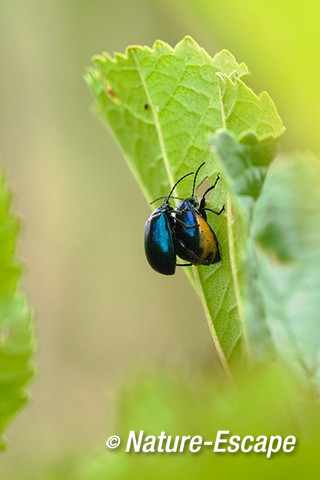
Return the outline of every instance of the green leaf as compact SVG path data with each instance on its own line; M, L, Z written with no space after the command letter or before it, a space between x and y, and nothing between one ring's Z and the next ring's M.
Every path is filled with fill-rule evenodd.
M260 142L252 133L238 141L230 132L221 131L211 141L217 153L217 158L227 184L233 210L228 209L228 217L233 224L233 239L230 250L230 255L235 284L249 347L255 359L262 360L271 355L277 357L281 364L295 369L315 397L319 395L320 368L320 349L319 345L320 331L319 315L320 307L320 224L319 220L320 200L319 186L320 174L320 161L309 154L288 154L278 157L271 167L264 183L274 146L267 141Z
M271 333L277 356L283 364L295 369L316 398L320 393L320 294L320 223L319 219L320 203L320 161L309 153L290 153L278 157L271 167L266 180L265 186L254 213L253 232L257 246L260 277L260 286L266 308L266 317L268 329Z
M16 238L19 228L18 221L10 214L10 195L5 184L4 177L0 174L0 435L8 423L26 401L25 387L33 374L33 370L30 363L33 347L30 312L24 297L18 292L17 283L21 275L21 266L14 258ZM4 444L0 436L0 448L4 448Z
M227 214L229 229L230 262L232 267L233 283L236 294L240 317L243 324L248 347L255 360L263 361L268 358L272 350L272 343L269 330L266 324L266 313L259 280L259 272L254 244L252 238L251 227L254 208L261 193L269 165L275 154L275 143L272 137L265 137L261 140L253 133L243 135L239 141L232 133L224 130L217 132L216 136L211 140L211 144L215 149L220 168L228 188L229 197Z
M117 449L112 451L105 448L86 460L81 466L77 480L124 479L128 477L146 479L181 478L185 479L208 478L208 472L214 472L214 478L239 479L268 478L281 479L290 478L299 479L307 463L312 470L317 468L316 452L320 445L319 430L319 420L309 414L314 412L307 402L307 414L314 423L315 436L303 436L295 415L292 410L292 392L297 388L292 379L285 384L280 373L274 370L262 370L246 378L237 391L216 378L214 383L209 377L184 378L181 372L167 374L160 370L148 375L143 375L134 383L130 383L120 395L117 411L117 421L113 429L106 432L106 439L111 435L119 435L121 443ZM295 435L298 443L292 454L278 453L272 456L271 460L266 458L266 453L254 453L246 454L240 451L233 455L227 452L223 454L213 452L213 447L203 447L198 454L190 453L187 443L184 453L125 453L129 432L133 430L138 435L142 429L145 437L150 435L159 436L162 432L174 440L176 436L188 435L192 437L198 435L214 444L219 430L227 431L242 438L249 434L255 437L262 435L281 435L283 439L289 435Z
M223 51L212 58L190 38L187 37L174 48L158 40L153 48L133 46L128 48L125 55L115 54L114 59L106 54L94 58L95 68L89 70L86 78L95 99L95 109L105 124L110 127L148 201L168 193L174 182L187 172L194 171L204 160L207 164L200 172L198 180L199 185L207 178L212 182L216 179L219 169L214 155L208 143L208 134L214 134L219 128L228 129L239 138L250 132L256 135L260 140L267 139L275 146L283 130L283 126L272 101L266 93L256 96L242 80L248 73L246 66L238 63L229 52ZM189 275L202 301L210 329L222 362L227 370L235 364L241 364L246 356L239 317L239 311L231 269L227 219L224 214L217 218L208 218L216 233L221 251L222 261L214 266L193 268ZM226 189L222 180L211 196L208 207L219 208L226 202ZM185 197L191 194L191 180L179 183L176 194Z

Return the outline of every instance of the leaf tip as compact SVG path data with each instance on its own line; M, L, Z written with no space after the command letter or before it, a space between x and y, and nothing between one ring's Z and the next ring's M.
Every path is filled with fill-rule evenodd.
M171 54L174 50L169 44L159 39L155 41L153 45L153 48L150 53L155 52L158 50L166 50L170 51Z
M201 48L197 42L189 35L186 35L182 40L177 43L174 49L175 52L179 52L179 50L183 50L187 48L193 49L195 50L205 52L207 56L208 55L203 48Z
M216 72L215 75L216 77L225 83L226 83L226 79L225 75L221 72Z
M195 46L199 47L198 43L189 35L187 35L176 45L179 45L181 43L189 43Z

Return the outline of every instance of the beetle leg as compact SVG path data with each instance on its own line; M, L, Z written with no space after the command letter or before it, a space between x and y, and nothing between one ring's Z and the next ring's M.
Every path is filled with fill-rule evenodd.
M220 178L220 174L219 173L213 185L208 188L205 192L202 197L203 200L204 198L207 194L210 191L214 189L217 184L217 183Z
M218 174L216 179L213 185L208 188L203 195L201 200L200 203L199 209L200 211L205 209L206 202L205 198L208 192L212 190L216 187L217 183L218 182L220 178L220 174ZM214 213L216 213L215 211Z
M187 266L191 266L194 264L190 263L184 264L178 264L177 262L176 266L182 266L182 267Z
M203 208L203 210L206 210L211 212L214 213L219 216L225 209L225 205L223 205L223 206L219 212L216 211L208 208Z

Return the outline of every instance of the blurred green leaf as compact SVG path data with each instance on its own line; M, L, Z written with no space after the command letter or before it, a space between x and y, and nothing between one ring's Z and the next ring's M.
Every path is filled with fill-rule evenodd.
M251 133L244 135L238 142L234 135L227 131L218 131L215 137L211 139L211 144L215 149L220 168L228 188L228 209L230 256L233 278L240 315L245 331L248 347L255 360L263 361L268 358L272 350L272 344L269 331L266 322L264 301L260 290L259 275L254 244L252 240L251 227L254 208L263 186L269 165L275 154L275 143L272 136L259 140L255 134Z
M320 175L320 161L309 154L288 154L280 156L271 166L265 186L263 184L274 146L267 141L261 142L252 134L243 137L239 143L229 131L218 132L211 142L215 148L220 166L227 184L233 210L231 214L233 224L233 245L230 251L233 261L235 282L238 286L238 304L242 304L243 320L246 330L250 351L254 353L255 360L276 354L281 363L295 369L311 391L314 397L318 396L320 376L319 372L320 352L319 344L320 332L319 314L320 308L320 223L319 219L320 201L319 185Z
M310 404L306 404L316 432L303 432L298 425L297 412L292 409L292 393L298 386L292 378L285 383L280 372L272 369L251 372L241 384L241 388L236 391L232 386L216 378L201 377L197 373L197 381L192 377L185 378L180 374L167 373L161 370L148 375L142 375L134 382L129 383L120 396L118 407L118 422L105 436L118 434L122 441L121 446L112 452L105 447L100 453L87 459L81 467L77 480L87 480L139 478L144 479L182 478L186 479L207 478L211 471L216 478L231 479L235 478L244 479L301 479L307 463L310 471L318 465L315 453L319 447L320 441L318 433L319 418L315 416ZM227 430L239 436L280 435L284 438L289 434L297 437L297 446L294 452L286 454L281 451L268 460L265 454L226 453L222 454L213 453L213 447L206 447L196 454L192 454L186 449L185 453L165 454L125 453L129 430L133 430L138 434L141 429L147 435L159 435L163 431L168 435L200 435L206 441L214 441L219 430Z
M199 174L199 185L207 177L212 183L218 174L218 166L208 143L208 134L212 134L220 128L228 129L239 138L252 131L262 142L266 137L275 146L283 130L283 126L272 101L264 91L258 98L246 85L242 79L249 73L244 64L238 64L229 52L223 51L212 58L190 38L186 37L173 49L165 43L157 41L152 49L145 47L129 47L125 55L116 54L114 60L106 54L95 58L95 69L90 69L86 78L95 98L95 110L112 131L120 145L128 162L148 201L168 193L174 182L184 174L194 170L205 160L206 164ZM222 261L214 266L194 268L189 274L203 303L207 319L221 359L226 369L241 364L246 357L239 318L239 311L231 269L227 219L223 214L220 218L211 219L220 244ZM226 191L223 182L209 200L209 208L220 207L226 202ZM190 196L191 184L187 180L180 183L177 189L178 196Z
M319 218L320 204L320 161L309 153L288 153L278 157L271 167L266 180L264 189L254 213L253 231L258 250L260 289L264 298L267 325L272 337L278 357L285 364L295 368L315 396L319 395L320 381L320 264L320 222Z
M30 363L33 347L33 343L31 327L31 314L24 298L16 287L21 274L21 267L14 258L16 238L19 228L18 221L10 214L10 195L6 186L3 175L0 175L0 434L2 434L5 427L15 414L27 400L25 388L33 373L33 369ZM2 441L0 448L5 448Z

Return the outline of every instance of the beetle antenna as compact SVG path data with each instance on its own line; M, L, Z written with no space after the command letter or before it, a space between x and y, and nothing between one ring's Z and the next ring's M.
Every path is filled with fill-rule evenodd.
M175 188L178 184L181 181L186 177L190 175L194 174L194 172L190 172L179 179L172 188L164 203L168 203L172 193L173 193L173 192Z
M167 198L167 196L162 196L160 197L156 198L158 199L154 199L151 203L150 201L150 205L151 205L157 201L161 199ZM174 196L169 197L171 198L180 200L184 200L183 198Z
M204 161L198 168L195 174L193 185L193 188L191 197L193 198L194 196L195 187L196 183L196 179L199 171L205 163Z

